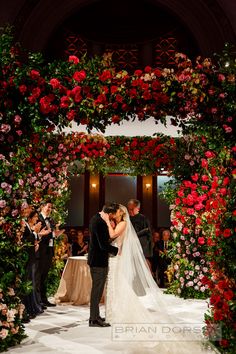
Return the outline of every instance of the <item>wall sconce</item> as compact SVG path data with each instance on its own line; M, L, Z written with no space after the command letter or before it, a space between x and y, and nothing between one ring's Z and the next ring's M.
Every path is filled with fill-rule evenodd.
M150 183L146 183L145 185L146 187L147 192L150 188L151 186L151 184Z
M96 183L92 183L91 186L93 189L96 189L97 184Z

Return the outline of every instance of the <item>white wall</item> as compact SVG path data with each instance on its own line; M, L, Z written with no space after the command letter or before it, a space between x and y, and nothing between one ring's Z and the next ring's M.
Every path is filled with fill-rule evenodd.
M154 118L150 118L147 120L142 122L137 120L133 121L123 121L120 125L114 124L106 128L104 136L113 136L117 135L132 136L151 136L155 133L161 133L175 137L181 135L177 133L179 129L170 124L170 118L167 117L167 122L166 127L161 123L155 124ZM77 125L74 121L71 125L71 128L66 128L62 130L65 132L76 132L74 131L82 132L86 132L86 125ZM91 133L102 133L94 129Z

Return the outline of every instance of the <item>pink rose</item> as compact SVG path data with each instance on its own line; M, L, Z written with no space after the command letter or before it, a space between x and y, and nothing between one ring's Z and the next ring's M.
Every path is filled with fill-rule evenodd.
M11 126L8 124L1 124L1 126L0 131L4 133L8 133L11 129Z
M6 201L4 200L0 200L0 208L2 208L6 207Z
M22 119L19 115L15 115L14 120L14 122L19 124L19 122L20 124Z

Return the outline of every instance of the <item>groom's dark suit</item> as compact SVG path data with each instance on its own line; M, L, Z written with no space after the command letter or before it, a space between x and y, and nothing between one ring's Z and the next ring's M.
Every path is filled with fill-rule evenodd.
M109 240L109 235L108 228L105 222L101 217L99 213L98 213L91 218L89 227L90 231L90 238L88 256L88 265L90 266L90 270L92 279L92 285L90 303L90 320L94 321L99 318L99 303L101 299L103 293L104 287L106 281L108 270L108 257L109 253L115 255L118 253L118 248L110 245Z

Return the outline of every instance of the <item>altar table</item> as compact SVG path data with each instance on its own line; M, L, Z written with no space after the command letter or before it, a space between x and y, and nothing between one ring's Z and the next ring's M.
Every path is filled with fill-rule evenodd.
M55 298L56 303L69 303L75 305L81 305L88 304L90 300L90 295L92 282L90 273L90 269L88 265L86 256L77 256L73 257L69 257L65 266Z

